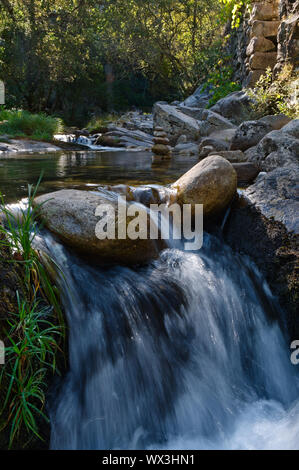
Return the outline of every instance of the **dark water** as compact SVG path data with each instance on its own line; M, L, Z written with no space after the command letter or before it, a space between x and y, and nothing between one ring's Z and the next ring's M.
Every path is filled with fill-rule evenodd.
M92 184L123 184L138 185L142 183L167 184L172 182L197 163L198 158L182 157L176 157L169 160L154 159L150 152L88 152L66 152L51 154L31 155L0 157L0 190L5 197L6 202L13 202L27 195L27 183L36 183L43 170L44 174L42 183L39 189L39 193L45 193L65 188L87 189Z

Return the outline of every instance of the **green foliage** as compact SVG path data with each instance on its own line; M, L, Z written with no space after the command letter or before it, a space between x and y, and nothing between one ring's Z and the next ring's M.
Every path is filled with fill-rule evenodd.
M291 65L286 65L278 75L273 80L273 75L271 69L269 68L256 84L254 88L247 91L248 95L252 98L254 104L252 105L254 113L259 117L271 114L273 115L282 113L293 119L299 117L299 103L297 95L298 94L299 82L298 73L296 73Z
M240 27L241 21L245 8L250 9L251 4L251 0L219 0L223 5L223 9L221 15L222 19L227 21L230 20L231 22L231 28L236 29Z
M17 292L18 306L18 312L10 312L8 323L10 329L6 332L7 342L5 367L1 369L0 384L6 380L7 390L1 412L3 413L8 408L6 425L10 424L10 435L9 444L10 448L23 429L27 431L28 435L33 434L39 438L37 418L48 419L43 411L45 400L46 376L49 368L56 369L56 353L59 346L59 339L62 334L60 328L48 319L51 317L51 308L41 306L41 302L34 297L32 301L22 300Z
M54 134L58 133L63 130L63 126L62 121L58 118L48 116L43 113L35 114L22 110L12 110L2 109L0 112L0 134L6 134L12 137L29 137L38 140L51 140Z
M224 29L219 16L223 6L218 0L93 0L88 1L58 0L28 1L22 0L16 2L0 2L0 78L6 82L7 107L28 109L32 112L38 112L42 110L62 116L67 124L85 125L92 115L127 109L132 106L148 107L158 99L176 100L191 93L204 79L211 67L211 51L221 53L218 46Z
M237 91L241 89L241 85L233 80L233 69L229 64L231 58L227 55L224 59L220 59L217 63L213 71L209 75L207 79L205 87L212 86L214 93L212 97L209 102L209 106L213 106L217 101L232 92Z
M23 430L30 436L34 435L40 437L38 430L38 424L41 419L47 420L43 410L45 400L46 378L49 372L56 370L56 355L59 349L59 344L64 336L64 319L60 306L58 290L50 277L49 270L45 268L44 260L33 245L39 229L37 223L38 207L33 207L33 203L41 178L35 188L28 186L28 205L17 214L6 205L1 195L1 211L3 215L3 225L0 225L0 247L7 248L11 256L11 263L21 265L24 279L22 292L17 292L18 307L16 312L8 312L7 320L6 341L6 365L1 369L0 382L1 389L6 392L1 414L6 417L3 428L10 427L10 448Z
M119 114L113 114L109 113L111 114L105 114L101 116L94 116L88 123L86 127L86 129L90 132L100 132L101 128L106 128L109 123L114 122L119 118Z

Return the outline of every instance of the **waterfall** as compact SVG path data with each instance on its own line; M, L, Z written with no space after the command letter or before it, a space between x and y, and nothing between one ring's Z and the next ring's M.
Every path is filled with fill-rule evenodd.
M185 252L177 248L169 248L162 252L160 258L145 267L117 267L103 268L89 265L71 253L47 233L43 242L64 273L61 283L69 329L69 370L52 393L48 405L51 422L51 449L204 449L299 448L299 423L298 380L295 366L291 365L289 347L277 322L277 305L265 281L250 260L235 254L215 237L205 234L204 248L197 253Z

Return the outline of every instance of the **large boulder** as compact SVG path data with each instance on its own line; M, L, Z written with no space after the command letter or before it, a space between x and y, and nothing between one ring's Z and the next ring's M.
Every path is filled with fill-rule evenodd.
M299 227L298 219L299 203L296 188L298 187L299 175L298 165L292 163L290 166L280 167L267 174L263 173L259 175L255 183L247 189L242 197L234 202L224 235L227 243L236 251L246 254L252 258L268 282L277 302L283 307L280 319L284 327L287 325L290 338L297 339L299 334L298 309L298 302L299 282L298 275L299 253Z
M239 126L233 139L231 145L231 150L245 150L258 144L263 137L272 130L271 126L265 122L257 121L245 121Z
M246 153L247 159L257 165L260 170L267 171L271 171L279 167L290 165L293 163L298 164L299 156L299 140L287 132L283 131L284 127L281 131L272 131L265 136L255 148L249 149Z
M173 106L166 104L163 102L159 102L154 105L153 114L154 112L154 123L156 127L158 126L164 129L168 136L172 145L176 143L179 136L182 134L186 135L190 140L194 141L198 139L199 135L199 128L198 121L190 116L180 111L178 107Z
M219 114L237 124L241 123L244 119L248 118L250 107L251 100L247 94L243 91L236 91L238 92L233 92L221 99L213 106L209 109Z
M213 111L209 110L204 110L202 114L202 121L204 121L206 126L207 126L207 131L208 135L209 135L214 132L221 130L228 129L235 129L236 126L228 119L225 118L219 114Z
M291 120L292 119L283 114L278 114L280 115L268 115L263 117L259 119L259 121L271 126L272 130L279 130L288 124Z
M63 190L37 197L34 204L39 206L40 215L44 221L47 228L55 234L67 245L83 254L92 256L94 260L104 263L131 264L143 263L158 256L160 246L150 239L142 240L132 240L128 238L122 240L117 237L112 240L101 240L96 237L96 226L100 219L95 215L96 209L99 205L108 204L114 208L116 216L116 227L118 220L118 209L116 197L108 197L107 193L96 193L77 190ZM129 223L132 218L127 218L126 222Z
M299 119L296 119L289 122L289 123L282 127L282 131L285 132L294 137L297 139L299 139Z
M235 195L237 187L237 175L231 164L226 160L219 156L214 156L206 158L192 168L171 186L177 191L177 199L180 204L190 204L193 206L196 204L203 204L204 216L212 216L217 214L227 207Z
M233 128L235 129L226 129L214 131L209 135L209 138L216 140L222 141L226 142L229 147L235 135L237 128Z
M214 112L210 110L203 110L202 117L200 121L198 121L199 129L199 133L201 138L208 136L216 132L227 130L233 130L237 127L229 120L225 118L219 114Z
M269 173L261 173L256 182L245 191L245 195L249 200L253 204L261 210L262 214L268 218L273 218L278 221L283 223L287 230L299 234L299 221L298 217L299 211L298 189L299 175L299 165L292 164L288 167L279 167Z

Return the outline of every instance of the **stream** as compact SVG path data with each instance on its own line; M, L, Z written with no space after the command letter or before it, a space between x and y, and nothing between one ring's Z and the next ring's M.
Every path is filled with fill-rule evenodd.
M198 253L185 252L181 246L169 244L158 259L142 267L101 267L90 265L65 247L45 230L39 237L39 244L49 252L63 272L60 281L69 329L69 372L57 382L49 395L47 406L51 423L51 449L299 449L299 385L297 368L291 364L289 344L275 319L282 314L265 281L249 258L236 254L217 237L205 233L203 247ZM196 159L179 158L168 161L152 162L150 154L123 152L65 152L61 154L0 158L0 185L7 201L16 202L25 196L27 183L35 183L42 169L45 175L39 192L43 193L64 188L91 189L104 184L169 184L196 163Z

